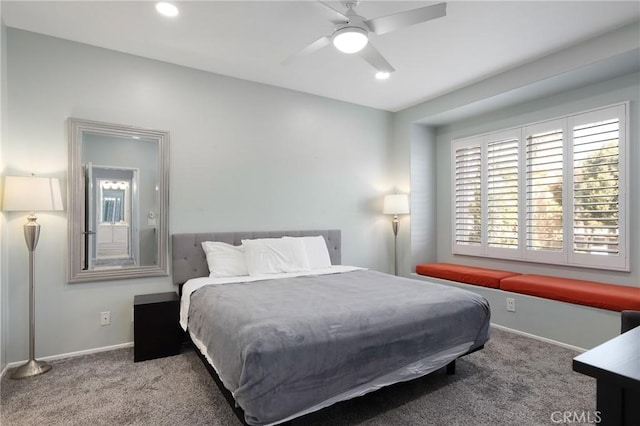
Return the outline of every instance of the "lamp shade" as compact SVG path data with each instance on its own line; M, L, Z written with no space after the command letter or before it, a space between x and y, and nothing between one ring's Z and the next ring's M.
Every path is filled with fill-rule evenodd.
M13 176L5 176L4 191L2 210L7 211L42 211L63 210L63 206L59 182L58 178L23 177Z
M409 206L409 198L408 194L390 194L384 196L383 214L391 214L395 215L400 214L409 214L410 211Z

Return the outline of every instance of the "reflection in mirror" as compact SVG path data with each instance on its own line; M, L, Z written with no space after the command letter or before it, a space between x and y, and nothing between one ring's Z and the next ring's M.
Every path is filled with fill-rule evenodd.
M167 275L168 204L168 133L160 131L82 120L71 118L69 122L70 150L69 204L70 208L69 227L69 282L75 282Z
M96 234L84 234L88 244L85 244L85 269L102 268L113 266L136 266L141 265L138 253L138 234L149 231L140 228L138 222L138 210L137 183L133 183L138 173L138 169L120 169L108 167L98 167L89 162L85 164L85 176L91 176L92 180L85 195L91 205L95 204L95 209L87 209L94 213L87 215L89 222L89 230L96 230ZM147 252L147 248L143 248L142 252ZM135 194L129 189L134 188ZM154 246L151 251L155 250Z

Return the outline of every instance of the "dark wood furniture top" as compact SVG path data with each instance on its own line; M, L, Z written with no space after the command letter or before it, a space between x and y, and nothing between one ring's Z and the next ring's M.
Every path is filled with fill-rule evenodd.
M179 298L176 292L167 292L163 293L159 293L139 295L134 295L134 306L142 305L147 304L161 303L170 302L179 302Z
M573 363L573 369L578 372L596 378L596 399L597 413L600 417L598 422L603 426L635 426L640 425L640 365L640 327L637 327L601 345L574 358Z
M595 378L600 379L625 388L640 391L640 326L629 331L606 342L574 358L573 363L573 370Z

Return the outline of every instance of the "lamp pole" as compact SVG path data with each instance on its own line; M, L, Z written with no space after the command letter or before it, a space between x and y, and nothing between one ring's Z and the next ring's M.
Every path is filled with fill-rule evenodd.
M394 214L392 224L394 236L394 273L397 277L398 273L398 269L397 250L397 238L399 222L397 214Z
M392 226L394 237L394 274L398 276L397 242L397 238L399 223L398 214L409 214L409 198L408 194L390 194L385 196L383 202L383 214L393 215Z
M24 226L24 233L25 239L29 252L29 358L27 362L16 369L10 376L13 379L22 379L44 373L50 370L51 366L43 361L37 361L35 358L35 294L34 287L35 265L35 249L39 240L40 228L40 224L36 223L37 218L33 212L27 217L28 221Z

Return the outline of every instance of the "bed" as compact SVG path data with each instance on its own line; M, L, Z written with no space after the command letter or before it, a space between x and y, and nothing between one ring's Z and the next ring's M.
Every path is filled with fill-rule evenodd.
M172 236L173 280L181 289L181 322L205 365L242 422L251 425L280 424L344 400L354 398L388 385L420 377L446 366L451 373L457 358L482 348L489 338L490 307L487 301L475 293L438 284L398 277L366 269L341 265L341 235L339 230L312 230L304 231L176 234ZM292 273L275 273L268 276L212 277L202 245L206 241L221 242L238 247L244 242L247 252L253 239L278 239L284 235L297 243L304 238L322 236L331 265Z

